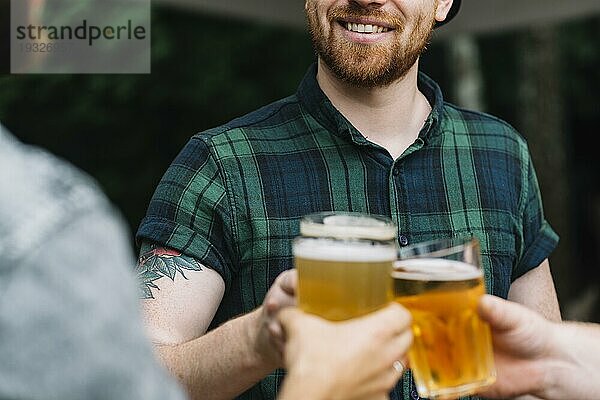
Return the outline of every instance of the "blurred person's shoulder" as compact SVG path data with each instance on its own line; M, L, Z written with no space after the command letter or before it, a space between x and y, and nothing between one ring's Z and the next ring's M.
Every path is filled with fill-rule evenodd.
M111 218L125 229L122 218L110 203L94 179L68 162L39 147L25 144L19 141L0 124L0 252L4 261L15 260L37 247L50 237L57 235L71 223L92 210L106 210Z
M0 310L1 328L0 359L7 362L0 363L0 381L0 398L42 399L46 398L70 400L96 398L137 400L142 399L185 399L182 390L155 359L150 342L144 334L133 270L134 261L128 229L118 210L112 205L93 179L71 164L38 147L23 144L0 126L0 292L6 300ZM36 385L31 385L31 376L36 377Z

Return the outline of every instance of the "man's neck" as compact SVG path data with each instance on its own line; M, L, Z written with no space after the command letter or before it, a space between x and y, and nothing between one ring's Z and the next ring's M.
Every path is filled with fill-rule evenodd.
M386 149L394 159L401 155L415 140L431 110L430 106L426 98L417 88L418 70L418 62L413 66L404 77L386 87L370 88L360 88L348 84L338 79L321 60L319 60L317 78L320 87L335 107L370 141L378 144Z

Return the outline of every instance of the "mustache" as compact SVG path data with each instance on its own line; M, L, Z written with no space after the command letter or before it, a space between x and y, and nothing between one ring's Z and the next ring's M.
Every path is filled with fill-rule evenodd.
M404 26L404 20L402 16L397 14L393 14L377 9L370 9L359 6L351 2L350 4L336 7L330 9L327 14L327 18L331 21L347 20L352 19L368 18L384 24L394 29L399 30Z

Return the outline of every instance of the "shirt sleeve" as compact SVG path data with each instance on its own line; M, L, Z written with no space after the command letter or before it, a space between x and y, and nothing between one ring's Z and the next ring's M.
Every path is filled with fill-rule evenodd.
M544 217L541 195L535 170L531 159L528 155L527 162L527 167L524 202L524 207L522 221L522 249L516 265L513 271L512 278L513 282L524 274L540 265L552 252L556 247L559 240L558 236Z
M185 146L168 169L157 187L148 207L147 213L137 232L136 239L138 245L146 241L177 250L194 258L203 265L216 271L221 275L228 288L231 281L233 270L232 253L233 234L230 213L230 207L222 174L207 144L202 138L195 136Z

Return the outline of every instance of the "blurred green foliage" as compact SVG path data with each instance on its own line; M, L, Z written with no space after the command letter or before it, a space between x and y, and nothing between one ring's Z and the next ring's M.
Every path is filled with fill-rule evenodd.
M239 21L209 18L196 14L155 7L153 11L152 32L152 75L7 75L0 77L0 121L23 141L42 146L67 159L96 178L116 205L122 210L133 231L137 228L156 184L172 160L191 135L197 132L220 124L293 92L313 58L312 48L305 33Z

